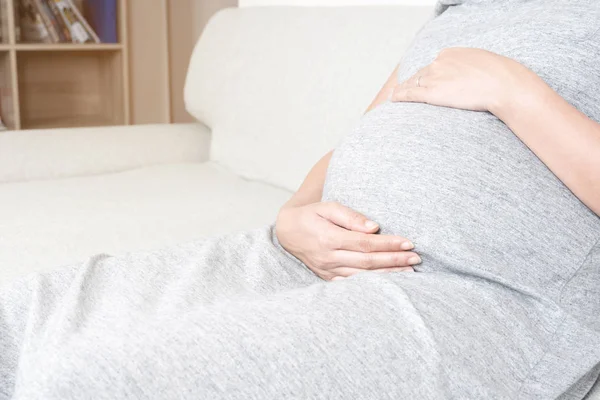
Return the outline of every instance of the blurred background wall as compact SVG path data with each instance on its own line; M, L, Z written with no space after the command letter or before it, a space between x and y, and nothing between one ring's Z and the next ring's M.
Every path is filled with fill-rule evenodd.
M206 23L215 12L227 7L237 7L238 0L128 0L128 26L130 54L130 84L131 100L130 104L132 123L137 124L178 122L190 122L194 119L186 112L183 100L183 89L189 60L195 44Z

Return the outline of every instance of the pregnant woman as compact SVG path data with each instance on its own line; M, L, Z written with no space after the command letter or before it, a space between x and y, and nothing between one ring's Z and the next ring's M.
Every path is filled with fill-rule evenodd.
M276 226L157 251L117 257L97 256L82 265L20 280L0 294L0 397L17 399L146 398L261 399L308 398L317 399L584 399L600 375L600 112L600 10L596 0L443 0L375 101L372 108L338 148L315 166L298 192L281 211Z

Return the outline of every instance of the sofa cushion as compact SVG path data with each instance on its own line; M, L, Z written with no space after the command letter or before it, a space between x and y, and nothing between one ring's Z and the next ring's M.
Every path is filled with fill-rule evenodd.
M29 130L3 132L0 136L0 183L20 181L51 179L121 171L153 165L169 163L202 162L207 160L210 141L210 130L200 122L191 124L166 124L102 127Z
M66 179L6 184L0 184L0 250L0 286L14 278L35 271L44 271L63 265L81 261L96 253L112 254L157 248L191 240L238 230L249 229L273 222L279 208L290 196L289 192L263 184L244 180L211 162L200 164L178 164L150 167L119 173Z
M292 7L261 7L224 10L215 16L206 28L193 53L185 89L185 98L188 111L211 128L213 133L211 157L246 177L260 179L291 190L295 190L312 165L329 150L351 129L389 76L419 27L433 14L433 7L384 6L380 7L334 7L330 8Z

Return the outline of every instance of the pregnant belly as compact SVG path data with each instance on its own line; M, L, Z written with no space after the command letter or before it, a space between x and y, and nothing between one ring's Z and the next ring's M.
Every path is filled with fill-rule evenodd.
M423 259L420 271L432 270L475 275L514 286L525 287L554 297L581 263L600 232L600 220L567 189L552 173L503 123L490 114L436 107L422 104L387 103L365 115L357 127L336 149L330 163L323 197L324 201L337 201L365 214L380 224L382 233L406 236L414 242Z

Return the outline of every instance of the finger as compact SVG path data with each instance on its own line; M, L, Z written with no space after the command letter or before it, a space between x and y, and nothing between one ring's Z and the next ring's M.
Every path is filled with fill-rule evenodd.
M370 220L363 215L347 207L335 202L325 202L318 205L317 212L321 217L326 219L339 226L348 230L369 233L376 233L379 229L379 225L375 222Z
M401 236L385 235L375 235L349 231L339 233L339 246L334 250L347 250L366 253L373 252L394 252L411 250L414 248L414 244L409 240Z
M399 84L396 88L402 88L423 87L427 87L426 84L429 78L430 72L430 64L417 72L405 81Z
M330 280L338 280L355 275L359 273L363 273L367 272L366 270L357 268L341 267L331 271L337 275ZM411 267L395 267L391 268L386 268L376 269L369 272L379 273L400 272L414 272L414 269Z
M345 267L369 270L384 268L403 267L416 265L421 263L421 258L415 252L379 252L365 253L342 250L338 250L333 254L336 264Z
M397 85L394 91L395 92L401 89L417 88L421 87L422 88L427 87L427 83L429 79L428 75L425 75L420 72L410 78L406 81L399 85Z

